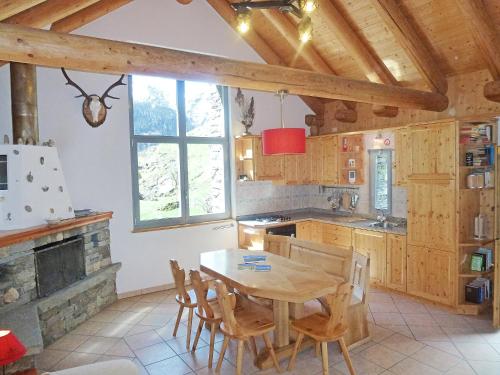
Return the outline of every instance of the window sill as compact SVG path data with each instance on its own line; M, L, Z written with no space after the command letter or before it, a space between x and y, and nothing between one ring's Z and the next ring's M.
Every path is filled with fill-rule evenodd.
M182 224L166 226L150 227L146 227L140 228L142 227L135 228L130 232L134 233L140 233L156 231L161 231L166 230L186 228L199 226L203 226L212 224L231 223L232 227L234 219L230 218L228 219L217 220L211 221L207 221L198 223Z

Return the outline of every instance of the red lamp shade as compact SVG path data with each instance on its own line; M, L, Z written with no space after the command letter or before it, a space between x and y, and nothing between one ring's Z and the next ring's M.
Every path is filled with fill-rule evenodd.
M4 366L8 364L12 363L18 360L23 357L26 352L26 348L24 346L10 330L0 330L0 366Z
M301 154L305 153L305 146L306 142L305 133L305 129L301 128L277 128L273 129L267 129L262 132L263 155L286 154Z

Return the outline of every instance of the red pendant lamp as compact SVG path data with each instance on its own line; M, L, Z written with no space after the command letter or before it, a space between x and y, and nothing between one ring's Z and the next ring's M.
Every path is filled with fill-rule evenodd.
M262 132L262 136L263 154L266 155L289 154L304 154L306 141L305 133L305 129L301 128L285 128L284 124L283 109L283 104L284 98L287 94L287 91L283 90L277 92L280 98L281 120L281 128L267 129Z
M5 366L16 361L23 357L26 352L26 348L24 346L10 330L0 330L0 364L3 368L3 374L5 374Z

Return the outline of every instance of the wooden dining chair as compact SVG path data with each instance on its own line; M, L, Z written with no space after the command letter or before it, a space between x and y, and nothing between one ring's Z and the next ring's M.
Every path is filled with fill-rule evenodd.
M272 320L271 313L266 309L256 304L249 301L239 309L235 315L236 299L235 293L229 293L225 284L219 280L215 281L217 297L222 316L222 321L220 328L225 337L223 343L217 365L216 372L220 371L226 350L228 346L230 339L235 339L238 341L237 348L237 361L236 375L242 375L242 367L244 343L250 341L251 346L254 356L258 355L255 342L255 338L259 336L263 337L266 347L278 372L281 372L277 358L271 341L267 333L274 331L275 326Z
M192 290L187 290L185 283L185 270L181 268L176 260L171 259L170 262L171 269L175 285L177 291L176 300L179 305L179 309L173 333L174 338L177 334L178 329L184 309L185 308L189 309L186 345L187 350L190 350L190 340L194 310L197 305L196 293ZM207 298L212 301L216 299L215 293L209 288Z
M222 315L217 300L208 301L207 296L209 289L209 284L207 281L203 281L199 271L195 270L190 270L190 278L193 289L196 295L197 306L195 309L195 313L198 317L200 319L196 335L193 344L192 351L196 350L199 338L201 334L204 325L210 325L210 330L209 356L208 363L208 368L212 368L215 339L215 334L222 320Z
M346 324L346 315L349 304L351 300L352 290L352 286L348 281L339 286L337 292L329 295L325 297L329 307L330 315L322 313L316 313L291 322L291 327L298 332L297 338L292 355L289 362L288 371L293 370L297 354L305 334L321 344L321 348L323 371L324 375L329 374L328 365L328 354L327 343L333 341L338 342L348 368L351 375L355 375L355 373L344 338L348 328Z

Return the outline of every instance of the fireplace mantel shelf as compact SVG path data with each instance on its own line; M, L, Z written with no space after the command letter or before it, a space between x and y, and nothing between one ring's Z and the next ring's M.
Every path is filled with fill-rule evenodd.
M56 233L80 227L102 221L108 220L112 218L113 212L102 212L97 214L79 218L64 220L57 224L47 225L43 225L24 229L4 231L0 231L0 248L18 243L32 240Z

